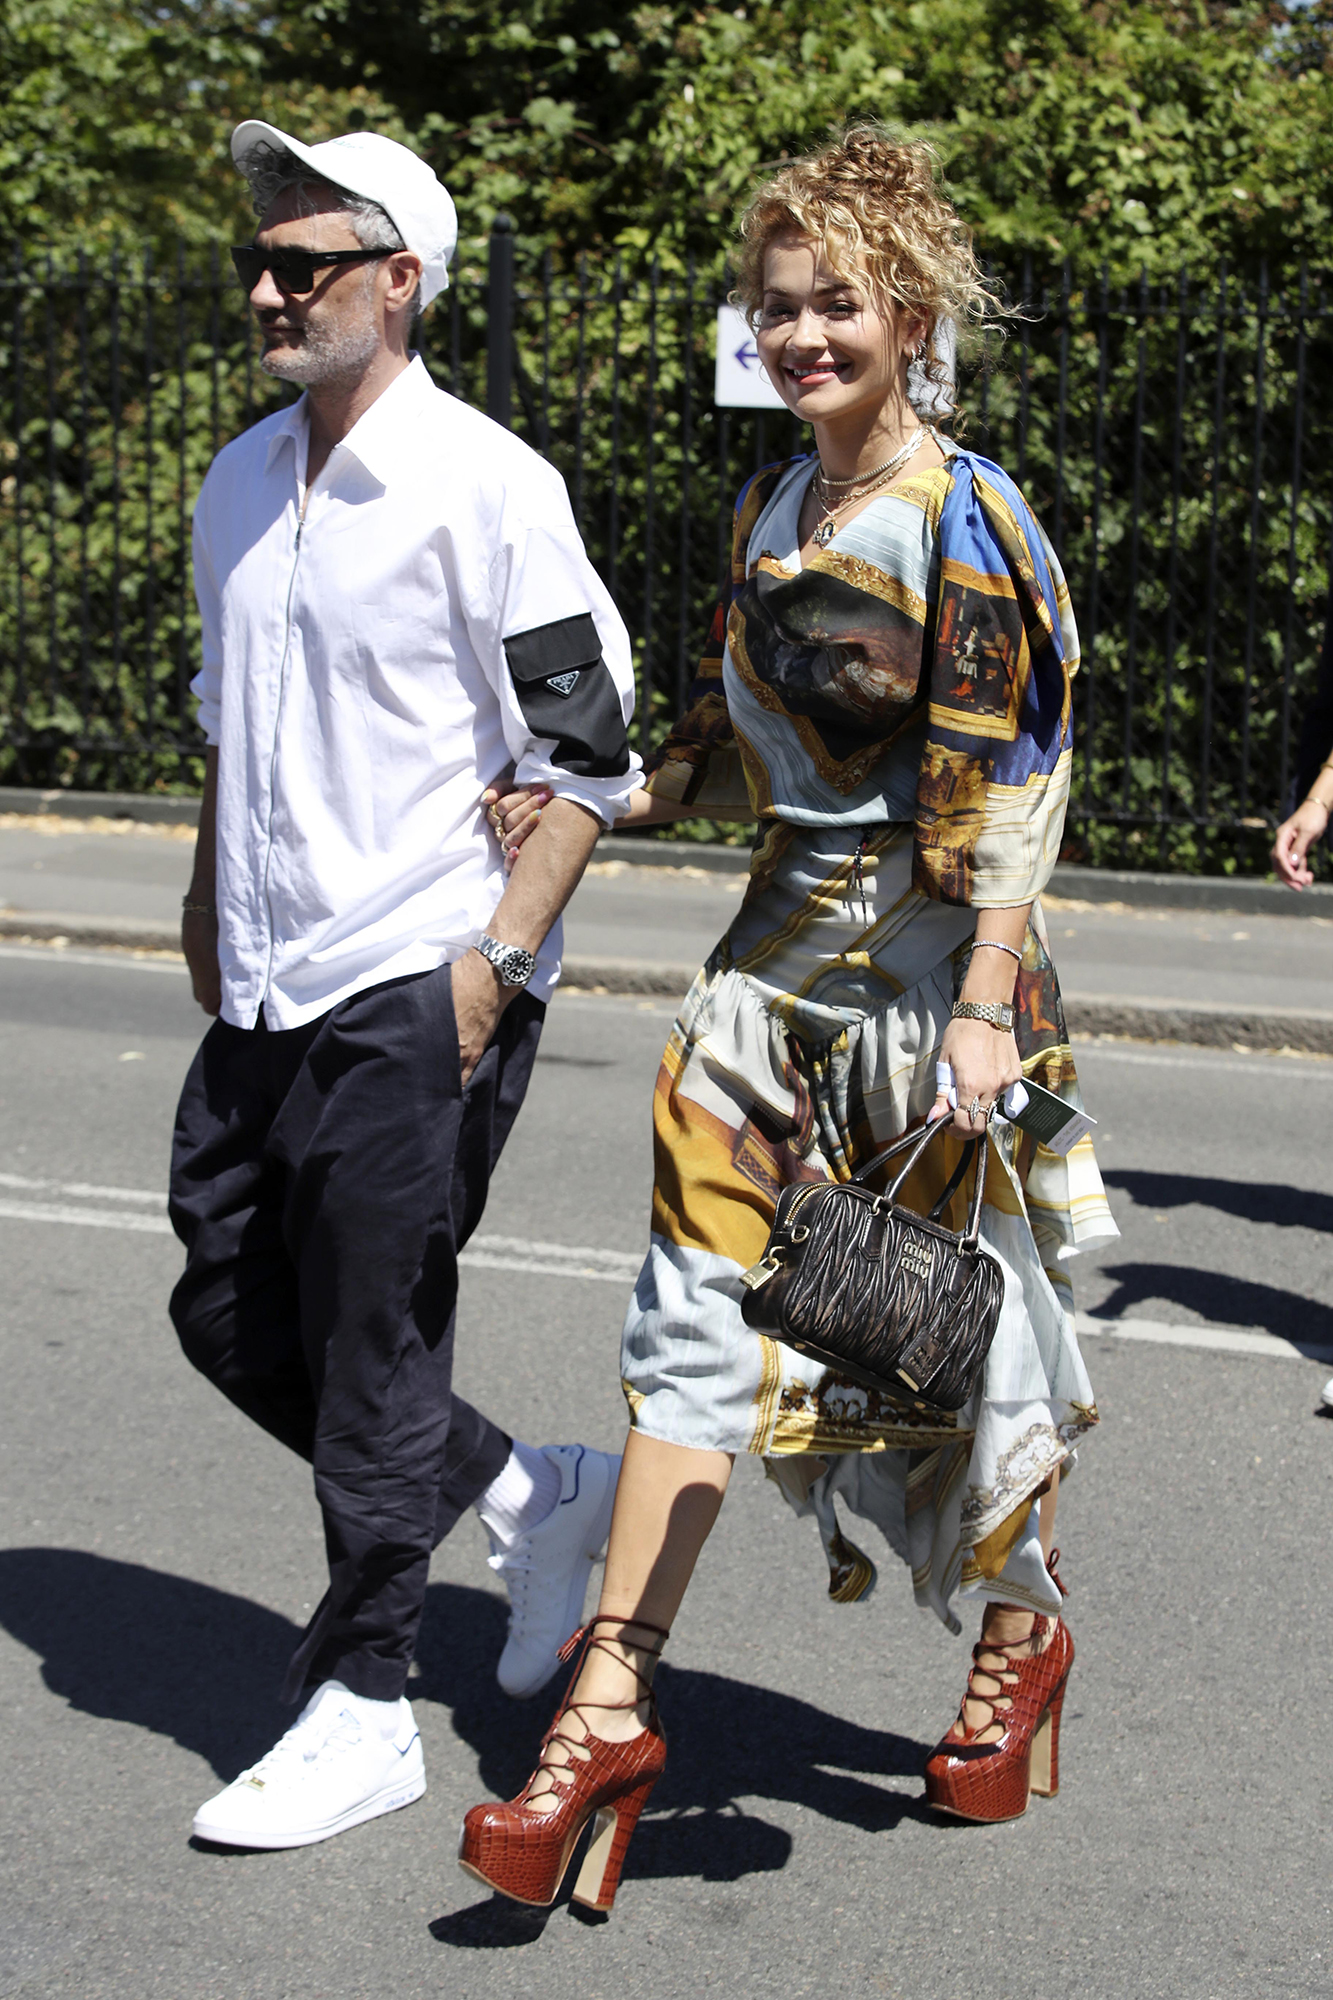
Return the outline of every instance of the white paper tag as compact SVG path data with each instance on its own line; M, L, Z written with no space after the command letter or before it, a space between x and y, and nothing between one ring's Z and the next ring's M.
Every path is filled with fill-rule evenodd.
M1067 1155L1078 1141L1097 1126L1097 1121L1087 1113L1077 1110L1043 1086L1028 1081L1014 1083L1006 1089L994 1118L1000 1121L1013 1123L1034 1136L1043 1147L1062 1157ZM952 1065L942 1060L936 1067L936 1088L945 1095L951 1109L957 1109L958 1097Z

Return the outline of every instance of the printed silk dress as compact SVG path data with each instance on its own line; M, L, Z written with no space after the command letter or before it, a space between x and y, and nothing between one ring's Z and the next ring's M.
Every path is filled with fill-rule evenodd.
M1116 1235L1089 1139L1061 1158L1009 1126L993 1127L981 1236L1005 1274L1003 1312L978 1393L955 1417L923 1415L747 1328L742 1318L740 1274L762 1257L779 1190L792 1180L842 1180L930 1110L939 1048L967 963L979 908L1034 904L1014 994L1023 1071L1076 1105L1081 1101L1038 898L1058 854L1071 769L1070 688L1078 642L1057 560L1017 490L998 468L943 441L946 465L895 483L803 565L797 519L815 464L804 458L757 473L737 501L731 586L681 720L649 765L649 790L719 817L759 817L746 899L689 991L666 1048L654 1096L655 1166L651 1244L624 1325L621 1372L634 1428L672 1444L759 1454L791 1505L818 1520L836 1601L863 1599L876 1581L873 1560L841 1531L836 1505L873 1523L911 1570L916 1597L958 1631L950 1599L980 1593L1055 1612L1060 1600L1042 1562L1032 1499L1098 1418L1077 1342L1066 1262L1081 1247ZM923 1212L941 1192L964 1143L949 1133L930 1148L900 1197ZM943 1218L963 1226L971 1175Z

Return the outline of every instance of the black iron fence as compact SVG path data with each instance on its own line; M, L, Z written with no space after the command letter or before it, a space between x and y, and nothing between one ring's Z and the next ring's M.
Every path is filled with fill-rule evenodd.
M969 443L1012 470L1048 527L1068 573L1084 642L1071 840L1090 860L1148 866L1257 867L1290 778L1296 725L1314 670L1328 600L1333 513L1333 376L1329 301L1303 284L1280 296L1217 271L1160 289L1028 269L1008 274L1010 294L1025 305L1008 338L964 371ZM0 283L0 561L0 777L9 782L140 788L197 784L200 750L188 689L199 645L188 568L190 505L215 449L290 393L262 374L244 302L216 250L205 258L64 265L16 255ZM515 427L565 474L582 532L636 639L639 740L649 742L668 724L706 627L725 560L731 499L756 464L807 447L804 432L785 413L717 410L712 401L713 327L723 288L716 274L627 263L533 264L502 228L423 323L423 354L437 381Z

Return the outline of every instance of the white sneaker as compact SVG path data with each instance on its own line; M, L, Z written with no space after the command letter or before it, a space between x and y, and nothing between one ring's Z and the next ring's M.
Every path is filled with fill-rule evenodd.
M580 1445L546 1446L540 1448L561 1475L561 1497L545 1520L504 1547L492 1535L490 1565L505 1582L511 1603L508 1637L498 1665L497 1677L502 1690L518 1700L538 1692L556 1669L560 1645L580 1626L591 1568L608 1539L621 1459Z
M340 1682L330 1679L315 1691L295 1724L261 1760L200 1808L193 1822L194 1836L219 1844L261 1849L284 1849L316 1843L374 1817L416 1801L426 1790L422 1749L411 1706L404 1696L399 1702L391 1735L367 1717L366 1707Z

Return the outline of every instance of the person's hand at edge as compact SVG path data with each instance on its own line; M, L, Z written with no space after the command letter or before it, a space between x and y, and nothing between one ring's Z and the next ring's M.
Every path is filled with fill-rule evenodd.
M1298 891L1312 885L1314 877L1307 860L1308 851L1327 831L1330 810L1314 797L1307 797L1290 817L1279 827L1272 851L1272 861L1279 878L1289 887Z

